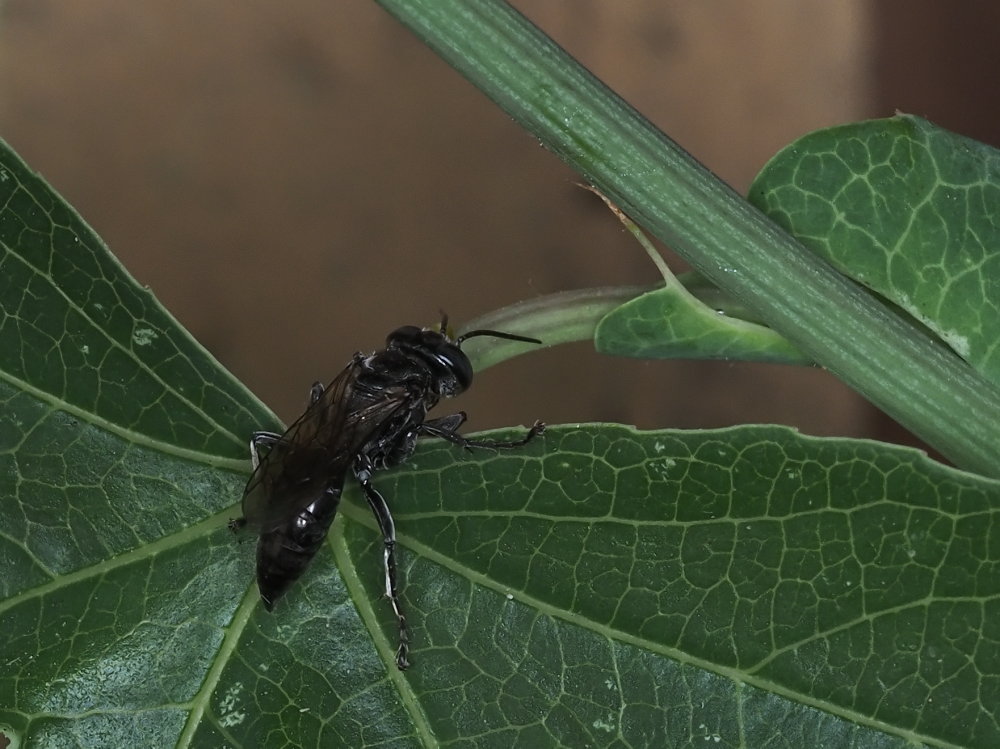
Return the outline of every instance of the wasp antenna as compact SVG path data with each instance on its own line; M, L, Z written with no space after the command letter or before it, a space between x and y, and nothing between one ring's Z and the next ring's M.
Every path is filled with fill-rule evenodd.
M536 344L542 344L542 341L536 338L524 336L492 330L481 329L471 331L457 338L454 342L459 345L464 341L470 338L480 336L487 336L504 339Z
M439 330L440 334L447 335L448 319L448 314L444 310L438 309L441 316L441 320Z

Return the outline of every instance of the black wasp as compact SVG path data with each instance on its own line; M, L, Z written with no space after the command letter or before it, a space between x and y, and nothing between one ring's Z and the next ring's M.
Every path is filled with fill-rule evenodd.
M537 421L522 439L512 441L470 440L457 432L467 417L463 412L425 421L427 412L442 399L453 397L468 389L474 376L470 361L460 347L463 341L480 335L539 344L537 339L489 330L474 330L456 338L449 337L445 316L438 329L403 326L388 335L385 348L367 356L359 353L326 388L320 382L312 386L309 407L283 434L256 432L251 436L250 449L253 471L242 498L243 517L230 524L235 529L248 524L259 529L256 576L261 599L268 610L303 572L319 549L334 519L348 471L357 479L379 525L384 541L383 563L385 591L398 621L399 637L396 664L402 670L408 666L408 633L397 590L394 522L384 497L372 486L372 475L376 470L401 463L413 453L419 435L439 437L466 448L510 448L523 445L543 431L546 425Z

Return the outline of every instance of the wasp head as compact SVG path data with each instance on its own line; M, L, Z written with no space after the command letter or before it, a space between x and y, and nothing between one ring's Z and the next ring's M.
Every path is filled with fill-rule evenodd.
M398 350L410 359L424 364L432 374L434 391L441 397L453 397L470 388L473 376L473 367L468 357L461 349L461 343L471 337L488 336L539 344L541 340L492 330L474 330L455 338L450 337L447 330L446 318L437 329L406 326L395 329L387 338L387 350Z
M409 359L423 364L431 373L434 391L441 397L453 397L468 389L472 382L473 372L471 362L460 347L460 341L449 338L446 334L434 329L421 328L414 326L403 326L393 331L387 338L387 350L397 350Z

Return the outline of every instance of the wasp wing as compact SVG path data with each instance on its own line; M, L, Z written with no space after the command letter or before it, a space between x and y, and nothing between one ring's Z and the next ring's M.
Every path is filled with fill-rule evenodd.
M407 389L400 387L383 388L375 399L356 396L354 387L362 365L353 361L330 384L316 402L311 405L262 456L245 489L243 500L243 514L249 524L265 530L275 527L318 499L323 492L333 485L340 489L357 453L379 427L391 419L408 401Z

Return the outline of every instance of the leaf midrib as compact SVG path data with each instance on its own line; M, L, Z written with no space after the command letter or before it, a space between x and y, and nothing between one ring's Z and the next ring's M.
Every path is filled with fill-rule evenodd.
M188 703L190 712L175 747L186 747L190 746L209 708L212 696L232 655L236 650L258 601L256 586L250 583L242 600L225 631L222 641L200 688Z

